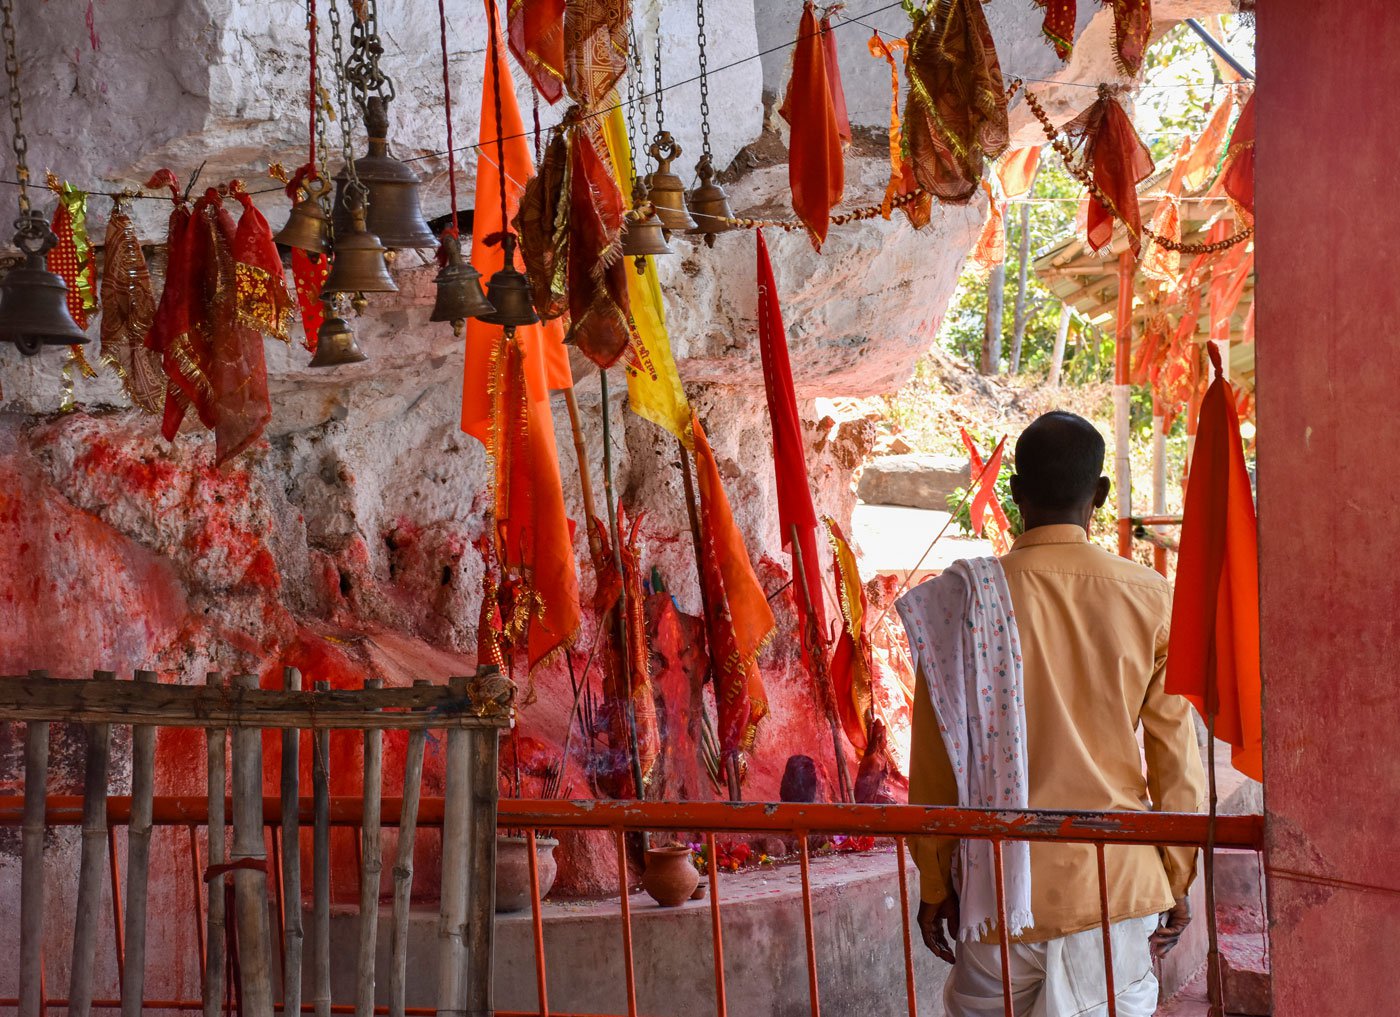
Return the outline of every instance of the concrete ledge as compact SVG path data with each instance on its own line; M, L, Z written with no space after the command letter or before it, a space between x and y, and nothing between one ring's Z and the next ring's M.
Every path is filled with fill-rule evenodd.
M897 870L892 850L812 860L813 910L820 998L825 1014L902 1017L908 1013ZM795 865L720 876L728 1012L746 1017L799 1017L810 1014L799 868ZM687 1017L716 1011L709 900L669 909L656 906L644 892L630 896L639 1013L653 1017ZM544 935L550 1009L572 1013L627 1013L619 903L614 899L594 902L545 902ZM533 1011L538 1009L530 912L497 917L496 1008ZM437 911L414 910L409 935L408 1006L435 1006L438 968ZM358 917L350 911L332 915L332 956L346 960L332 975L334 1001L353 1001ZM941 1014L941 991L948 969L919 942L911 914L917 994L921 1013ZM381 911L378 941L379 1003L387 984L390 917L386 907ZM909 863L910 895L917 895L917 873Z

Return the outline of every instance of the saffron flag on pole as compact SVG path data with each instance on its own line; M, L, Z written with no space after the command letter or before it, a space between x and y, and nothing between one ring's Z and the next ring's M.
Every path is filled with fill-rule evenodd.
M806 447L796 402L786 334L766 240L761 229L756 231L759 345L772 435L781 541L793 559L793 575L797 576L797 558L800 550L807 593L811 598L812 620L824 644L827 632L826 618L816 538L817 519L812 500L806 462ZM794 589L804 653L823 652L823 645L809 648L805 645L808 621L806 598L801 587ZM793 546L795 531L798 547Z
M840 81L832 82L828 72L829 55L822 37L831 30L819 27L811 0L804 5L797 33L791 74L779 113L792 129L789 146L789 176L793 209L806 227L815 250L820 251L827 235L831 209L840 202L844 191L843 135L838 110L845 111L844 96L837 100L834 89L840 89Z
M528 633L513 633L518 647L523 634L530 671L551 659L575 637L581 618L571 525L565 513L549 395L550 389L569 387L573 381L562 341L562 325L558 321L520 327L508 343L503 327L468 319L461 427L485 444L495 464L494 493L498 553L505 579L516 584L518 602L528 608ZM534 172L492 0L485 1L494 44L488 47L482 98L472 250L472 264L486 278L505 265L501 246L488 246L485 239L504 230L516 214L525 182ZM505 173L507 209L500 208L500 174ZM504 139L504 167L497 165L497 135ZM496 119L494 91L499 80L502 117Z
M981 465L975 448L964 431L964 441L970 446L970 465L975 471L972 481L976 489L971 499L969 512L974 534L981 534L984 525L988 508L992 507L999 526L1010 529L1000 504L995 495L995 486L999 473L1005 445L1005 437L998 443L986 465Z
M1222 375L1219 351L1213 343L1208 350L1216 374L1202 401L1185 501L1165 679L1166 692L1186 696L1205 717L1215 714L1215 736L1231 744L1234 768L1255 779L1262 779L1262 724L1256 517L1249 475L1245 464L1233 389Z

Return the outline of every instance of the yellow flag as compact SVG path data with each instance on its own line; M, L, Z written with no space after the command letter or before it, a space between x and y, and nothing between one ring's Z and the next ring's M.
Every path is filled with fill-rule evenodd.
M627 366L629 402L632 411L676 436L688 448L694 448L690 427L692 415L676 367L667 330L661 291L654 264L648 259L644 275L629 270L627 274L629 299L637 333L635 363ZM622 109L616 105L607 116L603 130L616 176L625 196L630 198L632 178L631 154Z

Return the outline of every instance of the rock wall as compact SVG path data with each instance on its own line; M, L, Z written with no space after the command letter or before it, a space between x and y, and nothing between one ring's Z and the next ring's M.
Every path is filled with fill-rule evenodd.
M80 410L59 415L61 353L26 359L0 348L0 673L43 667L61 675L150 667L192 683L207 670L257 670L271 683L284 662L345 687L376 673L395 683L462 672L472 666L483 563L472 543L483 535L489 496L484 448L458 431L462 346L445 325L429 325L433 267L409 251L394 266L400 294L375 301L355 326L368 363L313 372L300 345L267 344L274 416L264 441L223 471L213 468L211 442L194 432L165 444L154 421L129 408L111 376L75 382ZM203 161L205 183L239 175L261 189L269 161L297 166L304 150L304 8L290 0L105 1L82 17L80 4L25 4L17 13L32 169L108 190L138 183L163 164L184 177ZM811 418L814 397L892 392L931 343L985 209L942 207L921 234L897 217L840 228L819 257L800 233L769 232L802 409L810 424L809 466L819 510L847 522L854 499L852 477L873 436L857 424L828 429ZM710 435L760 579L776 590L789 574L779 535L762 382L755 338L754 240L736 232L711 249L687 244L659 264L679 370ZM713 143L735 210L755 216L787 215L785 127L770 109L786 75L783 53L736 62L792 39L798 8L744 0L708 0ZM700 610L673 440L625 409L622 373L614 373L610 405L617 490L627 506L646 512L641 561L662 571L685 611ZM391 141L400 156L428 155L444 147L436 13L426 0L380 0L385 67L398 81ZM776 597L780 637L761 660L774 708L758 743L747 795L772 799L788 752L831 758L806 682L793 668L791 595ZM1111 75L1107 12L1082 4L1083 46L1065 69L1038 36L1038 19L1028 0L994 0L988 10L1007 71L1085 85ZM878 200L886 179L887 68L866 54L866 27L840 29L840 57L859 134L847 162L849 204ZM475 140L484 53L485 10L470 0L452 10L449 40L458 142ZM666 81L689 79L696 65L693 5L675 0L638 2L638 29L649 54L659 33ZM562 741L569 705L563 672L545 672L521 718L523 731L549 746ZM171 843L157 849L159 941L185 941L176 924L189 909L180 857ZM161 738L161 793L198 793L202 739L177 732ZM593 478L601 491L601 402L596 371L581 362L575 371ZM692 158L700 154L697 85L686 82L666 97L667 122ZM579 473L561 400L555 399L556 436L569 513L582 521ZM445 159L433 154L416 164L425 175L424 208L430 217L447 212ZM189 991L196 971L188 957L151 976L152 995ZM1068 116L1093 96L1085 87L1041 85L1049 109ZM600 881L585 852L564 853L563 884L586 890ZM167 204L135 202L142 236L160 242ZM335 749L338 787L353 789L356 748L349 737ZM14 731L0 728L0 782L18 774ZM65 928L50 929L51 981L66 980ZM1158 17L1210 12L1223 3L1158 0ZM0 850L0 900L15 901L18 864ZM286 217L286 199L274 192L258 198L274 226ZM1034 125L1019 101L1014 112L1018 141L1035 141ZM57 834L54 852L61 868L76 858L73 838ZM458 159L459 189L470 204L474 160ZM564 783L586 795L589 779L573 760ZM94 197L91 228L100 237L109 203ZM902 15L893 10L872 21L899 35ZM419 887L430 893L435 864L422 861ZM56 765L55 782L73 779L72 762ZM441 763L429 752L429 781Z

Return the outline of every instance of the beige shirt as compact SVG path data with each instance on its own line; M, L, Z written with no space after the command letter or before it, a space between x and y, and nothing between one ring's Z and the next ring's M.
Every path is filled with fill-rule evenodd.
M1157 573L1090 544L1083 529L1071 524L1030 529L1002 559L1018 625L1023 658L1028 745L1028 805L1032 809L1201 811L1204 804L1204 774L1189 703L1163 691L1171 605L1171 585ZM1096 852L1092 844L1033 843L1031 848L1033 928L1019 939L1039 942L1099 925L1100 913ZM1195 876L1195 849L1110 845L1105 854L1111 920L1118 921L1164 911L1188 889ZM953 775L921 672L914 704L909 801L916 805L956 805L957 798ZM950 868L956 838L929 838L916 840L911 847L920 869L922 901L940 903L951 889Z

